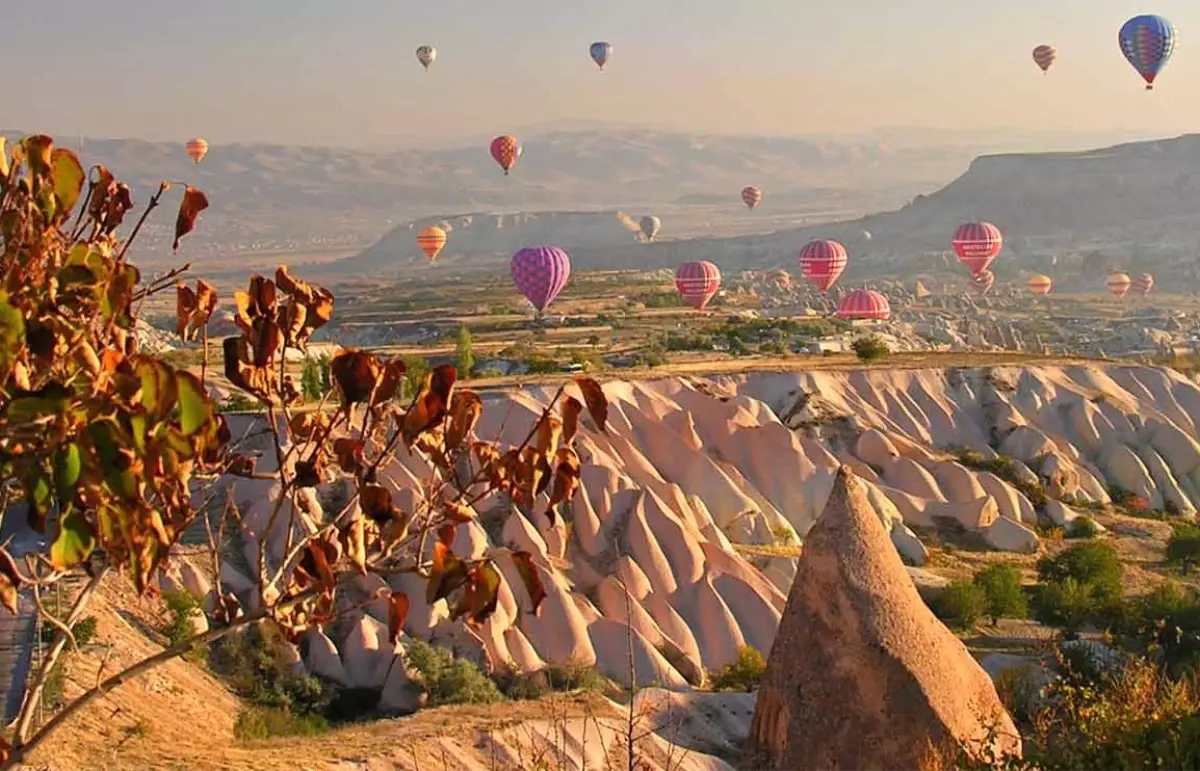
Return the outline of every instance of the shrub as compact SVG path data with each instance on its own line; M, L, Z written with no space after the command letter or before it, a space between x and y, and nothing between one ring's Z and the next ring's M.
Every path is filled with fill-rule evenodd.
M713 690L720 691L740 691L751 692L757 689L766 671L766 662L762 654L752 646L741 646L734 661L727 664L710 678Z
M891 352L886 343L877 336L871 335L856 339L852 344L852 348L858 359L863 362L869 362L881 359L891 354Z
M1099 528L1097 524L1091 517L1085 516L1081 516L1071 521L1068 533L1068 537L1073 539L1088 540L1092 539L1098 536L1099 532Z
M1040 622L1047 625L1061 627L1071 633L1075 633L1087 622L1097 617L1106 606L1099 598L1093 585L1070 578L1039 586L1034 601L1034 617Z
M455 659L449 650L418 640L412 642L407 649L407 662L422 675L422 688L428 694L428 706L442 706L456 704L489 704L502 700L503 696L495 683L472 662L460 658Z
M267 626L253 626L224 638L214 647L209 656L210 665L236 694L248 702L252 707L286 712L298 717L317 716L323 720L333 696L334 688L315 677L295 672L283 655L284 641L277 629Z
M1120 631L1140 644L1146 654L1160 658L1165 665L1178 671L1200 664L1200 596L1194 589L1169 582L1157 588L1147 595L1129 603L1128 612L1122 620Z
M240 710L234 728L234 734L237 739L245 741L261 740L273 737L300 736L314 736L327 732L330 728L329 722L319 715L310 714L298 715L286 709L278 708L251 707Z
M1027 600L1022 584L1021 574L1015 566L1007 564L994 564L974 576L973 583L981 589L984 599L984 612L991 620L993 627L997 624L1000 618L1024 618L1027 613Z
M1200 528L1188 523L1175 523L1173 527L1173 533L1167 544L1166 558L1169 563L1179 564L1185 576L1200 558Z
M987 607L986 595L981 587L973 582L962 580L954 580L933 601L932 608L936 616L949 626L962 630L971 630L986 611Z
M167 622L158 630L169 640L169 646L175 646L191 638L196 633L193 620L197 614L202 614L201 605L197 599L187 591L179 590L163 592L163 598L167 611Z
M1073 546L1055 557L1043 557L1037 565L1039 580L1046 584L1062 583L1069 579L1089 588L1090 593L1099 604L1103 605L1116 603L1120 600L1123 569L1115 548L1107 543L1094 541Z

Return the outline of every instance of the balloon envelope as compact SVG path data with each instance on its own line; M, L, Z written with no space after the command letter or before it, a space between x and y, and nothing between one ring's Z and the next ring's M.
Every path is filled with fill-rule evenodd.
M1129 276L1123 273L1116 273L1109 276L1106 282L1106 287L1110 293L1119 298L1123 298L1129 290L1132 282Z
M1037 65L1043 72L1047 72L1050 67L1055 60L1057 55L1057 51L1054 47L1047 45L1039 45L1033 49L1032 55L1033 59Z
M639 228L648 241L653 241L661 228L661 220L655 216L648 215L641 218L639 222Z
M189 140L186 144L186 151L193 161L197 164L205 157L209 147L207 141L200 137L196 137Z
M613 53L613 47L611 43L599 41L591 44L589 51L591 57L602 71L606 63Z
M884 320L890 316L890 304L886 296L874 290L859 289L850 292L841 300L836 315L840 318L851 320L855 319Z
M417 236L417 242L419 247L424 253L431 263L435 262L439 253L443 249L447 242L447 234L443 228L436 226L430 226L420 230Z
M516 253L511 260L510 269L514 284L518 290L539 312L544 310L557 296L566 285L570 274L570 258L564 250L554 246L543 245L523 248Z
M760 189L754 186L746 186L741 193L741 197L745 205L751 209L755 208L762 200L762 193Z
M683 300L696 310L702 310L717 292L720 286L721 276L719 269L716 265L708 261L692 261L681 264L675 273L675 284Z
M437 52L435 47L428 45L422 45L416 49L416 56L418 60L427 71L437 58Z
M1139 15L1128 20L1119 30L1118 41L1122 52L1125 57L1146 83L1147 90L1151 90L1155 80L1170 59L1176 45L1176 33L1172 24L1162 16L1152 15Z
M1143 296L1147 296L1154 286L1154 278L1152 274L1144 273L1133 277L1132 278L1130 290Z
M802 277L814 285L820 292L827 292L836 282L844 270L848 261L848 255L843 245L836 241L828 240L814 240L803 247L799 255L799 263Z
M1040 274L1033 274L1028 278L1027 287L1031 294L1038 295L1045 295L1051 292L1052 286L1052 280L1047 276Z
M490 154L507 175L522 153L522 148L518 139L510 135L501 135L492 140L490 147Z
M952 246L959 259L972 275L977 275L988 268L991 263L1001 251L1003 241L1001 231L993 224L986 222L974 222L961 225L956 229L952 239Z

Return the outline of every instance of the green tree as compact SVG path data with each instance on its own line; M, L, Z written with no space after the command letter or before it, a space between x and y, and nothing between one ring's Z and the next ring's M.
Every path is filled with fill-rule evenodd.
M424 357L416 356L405 356L401 358L405 365L405 372L401 399L408 400L414 397L419 391L427 374L432 370L429 363Z
M971 582L957 579L944 589L931 605L936 616L948 625L961 630L971 630L986 610L986 597L981 587Z
M1200 528L1188 523L1178 523L1173 526L1174 531L1168 543L1166 556L1168 561L1180 565L1182 574L1186 576L1190 570L1200 559Z
M330 364L331 360L328 355L322 354L318 359L322 393L328 393L332 387L332 383L330 371Z
M890 354L890 350L885 342L879 337L872 335L856 339L852 344L852 348L859 360L864 362L868 362L884 358Z
M1000 618L1023 618L1027 613L1027 601L1022 585L1021 574L1015 566L1001 563L992 565L974 576L973 583L983 591L985 603L985 614L990 618L992 626L996 625Z
M473 370L475 362L472 351L472 340L469 328L465 325L461 325L458 333L456 351L456 367L458 372L464 377L468 377Z
M322 376L320 366L317 360L311 357L307 357L304 362L301 379L301 393L304 401L319 401L323 396L325 392L322 387Z

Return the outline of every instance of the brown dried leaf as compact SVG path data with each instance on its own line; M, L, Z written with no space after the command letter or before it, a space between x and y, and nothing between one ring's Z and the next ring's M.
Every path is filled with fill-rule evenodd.
M316 294L313 288L309 283L291 276L288 267L281 263L276 269L275 282L280 290L306 304L310 303Z
M402 632L409 610L410 602L407 596L401 592L392 592L388 599L388 615L389 643L394 645Z
M455 539L457 531L457 525L453 523L447 523L439 526L436 532L436 541L444 545L448 548L452 548L453 543Z
M600 385L595 379L583 377L574 379L582 393L588 411L597 427L602 433L606 433L606 426L608 411L608 404L607 399Z
M476 512L469 506L457 501L447 501L442 506L442 510L444 518L450 521L458 523L465 523L473 521L477 518Z
M345 528L342 533L342 541L344 552L361 575L365 576L367 572L366 567L366 543L364 521L361 517L355 517Z
M319 435L327 429L329 424L329 418L322 413L315 411L303 412L294 414L289 423L289 432L294 439L302 441L308 441Z
M380 380L381 368L379 361L374 355L355 349L346 349L336 355L330 363L330 376L343 396L343 405L347 407L358 403L369 402Z
M448 596L468 582L468 570L466 564L455 555L445 543L439 541L434 543L432 565L426 586L427 598L427 603L431 604Z
M341 470L349 474L358 474L363 468L365 463L364 456L364 442L360 440L344 437L335 440L333 444L333 453Z
M411 447L419 435L440 425L448 411L452 390L457 377L456 369L451 364L437 366L427 375L421 391L412 407L405 416L402 432L407 447Z
M254 476L257 458L238 453L231 456L227 469L227 473L235 476L250 477Z
M197 279L195 292L197 299L197 304L195 325L201 327L208 324L219 303L219 298L215 286L202 279Z
M381 485L373 484L371 485L363 485L359 490L359 505L364 515L377 524L382 524L396 517L396 509L391 491Z
M561 421L547 414L540 422L538 426L536 441L536 447L539 453L544 456L552 456L557 448L559 439L562 434L562 426Z
M554 483L550 499L550 505L551 509L560 503L569 500L577 488L581 470L580 460L574 450L568 447L560 447L557 453L554 474ZM553 521L553 513L549 514Z
M466 588L451 613L451 619L455 620L465 615L471 624L482 624L497 608L499 590L502 580L501 575L494 565L485 562L470 570Z
M474 427L482 414L482 403L479 397L475 392L463 388L455 392L451 401L449 422L445 432L445 447L448 452L452 452L458 449L471 434Z
M406 372L406 364L399 356L386 360L382 365L382 374L372 402L373 405L383 404L394 399L399 391Z
M530 553L526 551L517 551L512 554L512 558L532 603L532 614L536 616L539 611L542 601L546 598L547 594L539 572Z
M297 461L295 465L295 475L294 484L298 487L317 487L324 481L324 472L327 466L325 454L319 449L308 459Z
M577 432L579 417L583 407L581 403L573 397L566 396L562 406L562 424L563 428L562 441L565 444L570 444Z
M295 348L300 348L299 339L305 325L306 317L306 308L293 298L281 307L279 313L279 325L284 335L285 345Z
M188 341L193 317L198 307L198 299L196 293L183 282L177 282L177 333L181 340Z
M209 201L203 192L190 186L186 186L177 216L173 246L173 251L177 251L181 238L193 230L199 214L209 206Z

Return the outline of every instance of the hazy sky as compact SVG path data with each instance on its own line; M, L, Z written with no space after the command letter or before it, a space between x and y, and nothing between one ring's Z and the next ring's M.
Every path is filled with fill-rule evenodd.
M1152 8L1125 0L572 0L62 0L49 5L32 0L7 0L1 64L11 84L0 126L57 133L172 139L199 133L215 143L251 140L363 146L408 138L502 133L516 126L567 119L614 120L701 131L791 134L850 132L897 125L948 128L1012 127L1175 134L1200 129L1200 45L1200 5L1193 0L1156 0ZM1116 30L1131 15L1151 11L1172 19L1183 41L1151 94L1117 49ZM1046 77L1033 64L1029 51L1040 42L1056 45L1060 57ZM615 54L603 74L588 60L587 47L598 38L614 43ZM438 46L439 60L427 75L416 62L413 49L425 42Z

